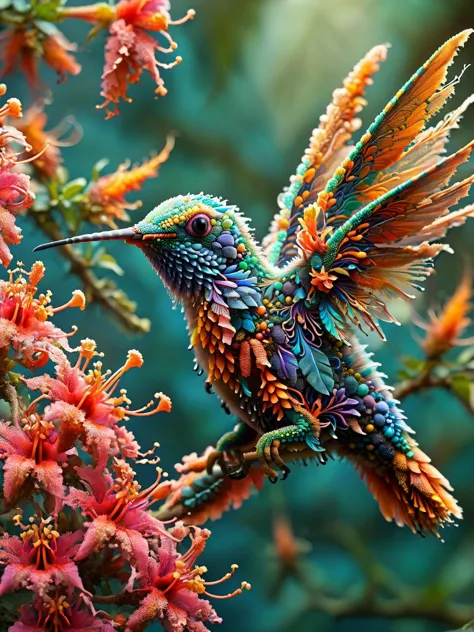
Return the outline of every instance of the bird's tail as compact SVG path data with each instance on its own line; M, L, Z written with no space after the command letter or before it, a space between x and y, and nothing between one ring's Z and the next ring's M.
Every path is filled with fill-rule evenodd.
M414 440L407 434L405 438L409 444L413 455L409 457L402 451L396 451L391 461L371 460L369 452L355 452L348 448L338 444L338 452L355 464L373 496L378 501L381 512L387 521L395 521L398 526L407 525L413 532L423 534L430 532L439 535L439 529L462 518L462 510L451 493L452 489L447 479L432 465L429 457L419 448Z

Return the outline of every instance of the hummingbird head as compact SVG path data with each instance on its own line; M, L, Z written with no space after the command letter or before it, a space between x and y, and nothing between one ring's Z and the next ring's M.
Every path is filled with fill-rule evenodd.
M197 297L211 291L213 280L233 265L249 265L242 261L243 256L249 256L250 237L246 223L236 207L228 205L219 198L201 194L174 197L161 203L142 220L130 228L107 231L74 237L38 246L35 250L76 243L109 240L123 240L128 244L139 246L171 292L180 299Z

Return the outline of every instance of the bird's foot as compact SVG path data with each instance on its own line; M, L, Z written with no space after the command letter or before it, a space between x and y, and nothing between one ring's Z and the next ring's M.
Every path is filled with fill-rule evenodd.
M278 482L278 474L276 468L282 472L281 480L285 480L291 471L280 456L280 449L282 445L301 443L305 443L312 449L319 452L324 450L319 441L319 428L307 418L301 417L296 424L266 433L259 440L256 447L257 455L260 461L262 470L272 483Z
M246 462L241 452L232 454L234 460L229 460L229 458L224 451L216 449L209 453L207 460L206 468L208 473L211 474L216 463L220 468L225 476L234 479L243 479L247 474L250 467L250 463Z
M243 455L249 445L254 447L256 439L256 431L240 421L233 430L223 435L216 444L216 448L209 454L207 462L207 470L210 474L215 464L218 464L225 476L236 479L242 479L247 475L250 464L246 462Z

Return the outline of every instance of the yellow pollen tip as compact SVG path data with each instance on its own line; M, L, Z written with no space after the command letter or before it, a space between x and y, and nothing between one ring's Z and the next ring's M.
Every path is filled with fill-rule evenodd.
M83 357L90 359L95 356L96 352L97 345L95 341L91 339L87 338L81 341L80 352Z
M129 369L137 367L141 367L144 363L142 354L138 350L133 349L128 352L126 363L123 368L124 371L128 371Z
M8 99L7 104L9 108L9 112L8 113L11 117L16 118L21 118L22 116L22 105L19 99L15 98L12 98Z
M29 274L30 284L35 286L41 281L44 276L45 270L45 265L40 261L36 261L32 266L31 271Z
M72 298L69 304L69 307L78 307L82 312L85 308L86 304L86 299L84 293L80 290L74 290L72 294Z

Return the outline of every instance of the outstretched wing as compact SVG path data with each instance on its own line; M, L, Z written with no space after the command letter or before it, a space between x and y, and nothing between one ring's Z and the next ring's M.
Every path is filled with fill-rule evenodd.
M324 212L325 223L335 227L339 226L364 205L374 200L438 162L443 153L451 130L457 127L460 118L472 99L468 99L461 107L449 114L436 127L421 131L429 118L438 112L452 93L459 77L446 84L447 69L454 59L457 49L465 43L472 31L465 31L445 42L411 78L388 104L356 145L338 166L324 188L322 181L316 182L309 194L304 193L294 201L300 204L294 216L298 225L306 207L315 202ZM289 259L283 255L295 256L295 242L299 228L293 222L286 240L280 232L283 243L278 264L282 265ZM273 250L280 249L277 243Z
M473 142L451 156L443 157L450 130L456 127L462 114L473 99L469 99L436 126L422 131L426 120L439 110L453 91L455 82L445 84L447 68L454 58L457 48L465 42L471 31L465 31L446 42L405 85L389 103L350 154L337 169L325 188L317 197L317 202L305 207L296 238L303 259L291 267L299 270L300 281L306 292L305 301L308 306L315 307L324 326L336 337L343 338L348 320L361 328L365 325L383 335L378 326L378 320L395 321L386 308L385 301L397 297L412 298L412 288L420 288L420 284L431 271L433 258L448 246L429 243L444 236L450 227L462 224L467 217L474 215L472 206L449 213L449 209L469 193L474 175L450 186L450 181L458 166L469 158L473 148Z
M406 170L407 151L413 151L412 144L419 147L426 142L425 135L419 136L428 120L441 110L447 99L453 94L455 85L459 81L459 77L446 84L447 70L457 53L458 48L466 42L472 31L466 30L453 37L440 47L389 102L348 156L336 170L323 191L318 195L317 204L326 213L326 222L336 226L341 224L356 211L388 190L391 186L382 184L386 172L396 165L393 171ZM416 162L419 170L426 169L423 149L418 155ZM401 166L397 165L401 160Z
M474 146L473 141L462 149L425 170L368 204L337 228L325 221L324 213L316 204L305 210L302 228L297 238L304 257L299 273L301 282L307 291L306 302L317 309L322 322L328 331L337 337L344 338L344 329L348 319L362 329L364 324L370 329L376 330L384 337L378 326L378 320L396 322L385 307L385 300L398 297L413 298L410 292L430 274L433 258L443 250L449 250L449 246L428 243L434 239L443 238L450 227L460 225L469 216L474 216L473 205L461 210L449 213L451 207L468 194L474 180L474 175L450 185L450 181L458 166L469 158Z
M319 126L313 130L308 147L295 174L290 180L290 184L278 198L280 210L273 219L269 233L263 243L266 255L271 263L282 265L298 254L296 243L296 234L300 228L299 220L302 216L305 206L315 201L317 195L323 188L335 169L349 153L352 147L348 145L354 131L359 129L361 122L357 115L366 103L364 97L366 87L372 83L371 77L379 68L379 64L386 59L387 47L382 45L372 48L353 70L343 82L343 87L334 91L332 101L324 115L320 117Z

